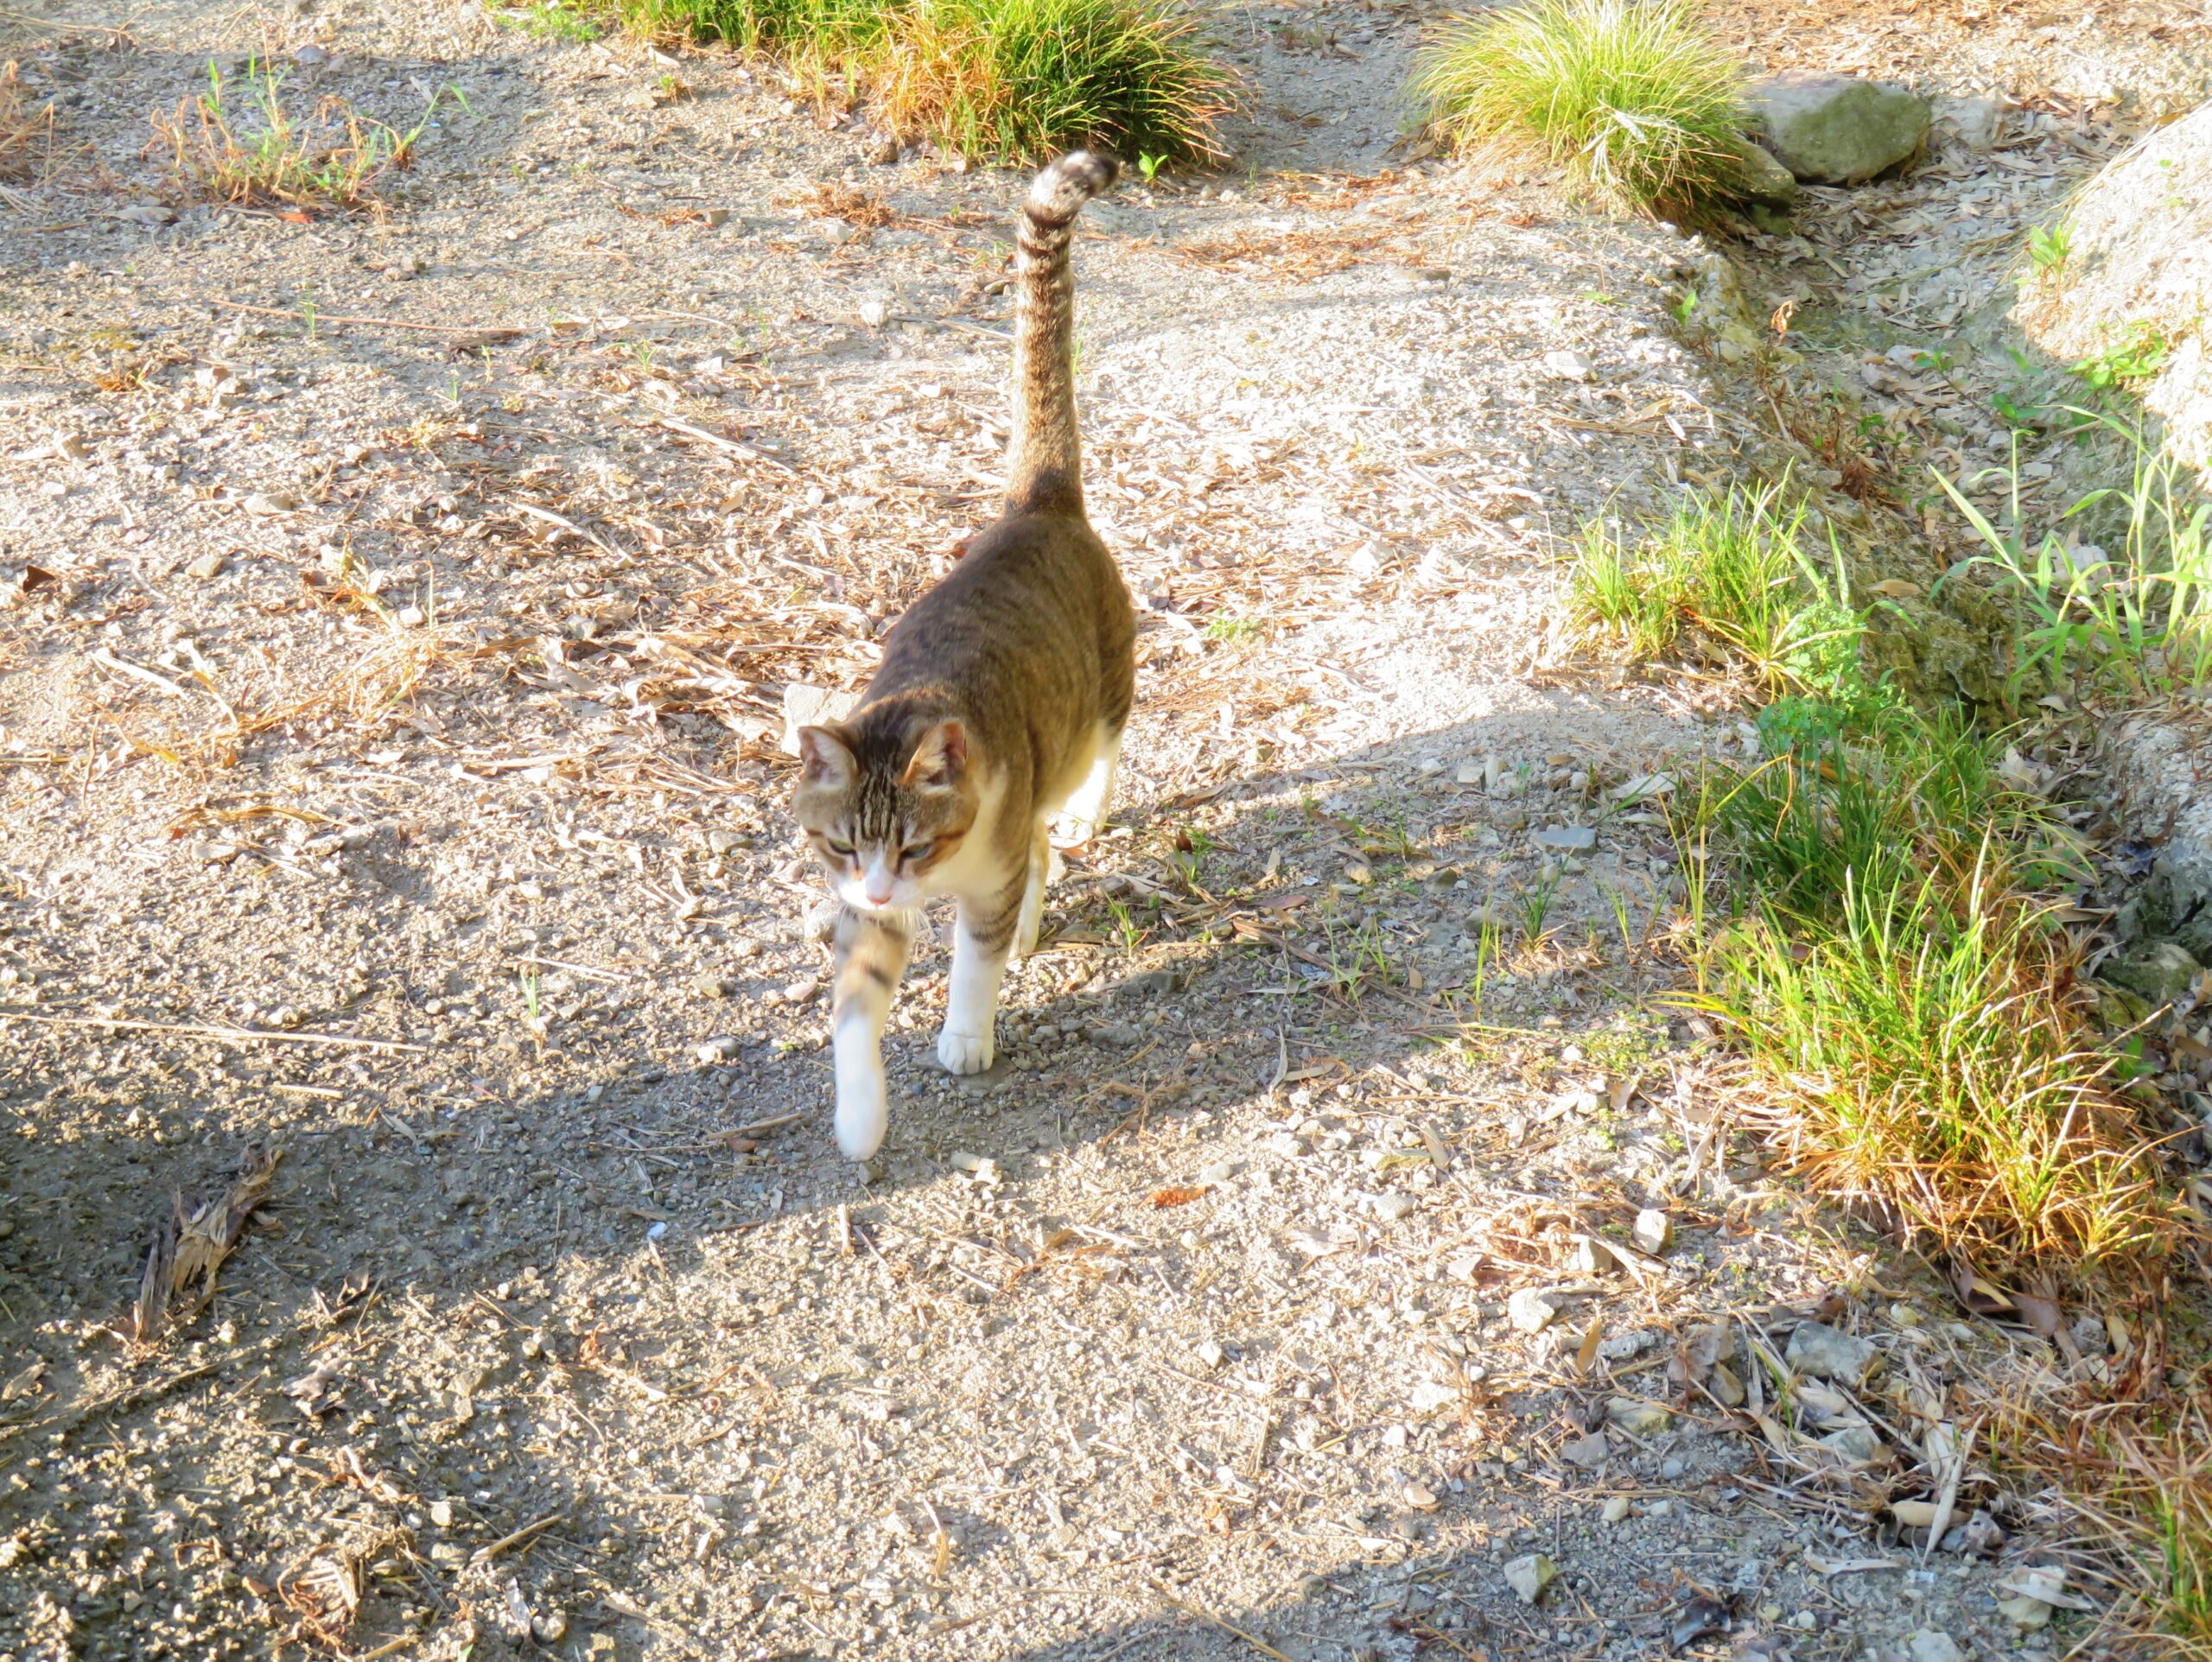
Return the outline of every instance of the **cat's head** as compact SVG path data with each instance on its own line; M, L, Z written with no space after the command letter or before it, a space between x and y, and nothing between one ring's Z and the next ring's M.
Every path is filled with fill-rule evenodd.
M957 717L900 725L833 723L799 729L801 776L792 800L795 815L821 860L839 898L862 913L918 909L925 897L925 877L953 854L976 820L978 797L967 729Z

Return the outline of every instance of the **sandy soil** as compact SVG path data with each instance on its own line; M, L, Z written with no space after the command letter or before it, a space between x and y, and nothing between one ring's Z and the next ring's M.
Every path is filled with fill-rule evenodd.
M1211 25L1255 89L1224 172L1125 189L1086 220L1081 364L1095 515L1143 602L1141 679L1118 830L1053 898L1051 942L1009 985L998 1073L956 1085L928 1064L943 961L925 953L902 999L887 1170L870 1185L830 1145L813 882L781 809L785 688L859 685L880 632L989 513L1002 442L1009 174L918 153L881 165L863 121L828 122L728 58L527 39L471 8L335 6L15 22L12 53L60 105L60 156L6 197L0 348L0 1654L1037 1657L1879 1655L1937 1630L1968 1655L2057 1652L1994 1608L2023 1552L2059 1553L2052 1516L1974 1474L1961 1493L2015 1534L2003 1560L1900 1544L1879 1503L1931 1493L1972 1388L2044 1356L2040 1341L1955 1316L1933 1285L1760 1169L1685 1024L1655 1010L1681 879L1653 792L1746 738L1724 688L1637 682L1571 658L1550 621L1557 536L1768 453L1666 312L1697 251L1669 232L1576 214L1529 180L1406 159L1392 95L1427 8L1234 5ZM290 67L288 89L427 130L380 213L287 218L189 201L148 141L149 118L258 50ZM220 1196L250 1146L282 1154L208 1310L140 1345L118 1330L175 1194ZM1818 1321L1865 1334L1886 1365L1863 1393L1771 1400ZM1541 1551L1560 1580L1532 1606L1505 1570ZM1663 1247L1630 1244L1641 1211L1669 1215Z

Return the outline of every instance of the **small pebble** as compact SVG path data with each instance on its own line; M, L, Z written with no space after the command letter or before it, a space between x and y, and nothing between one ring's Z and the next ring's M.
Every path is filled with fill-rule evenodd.
M1539 1552L1526 1555L1510 1561L1503 1567L1502 1574L1507 1583L1524 1603L1534 1605L1540 1602L1545 1590L1557 1576L1558 1570L1548 1555Z
M1524 1288L1516 1291L1509 1297L1507 1310L1509 1321L1518 1330L1531 1334L1540 1332L1555 1319L1560 1304L1555 1295L1540 1289Z

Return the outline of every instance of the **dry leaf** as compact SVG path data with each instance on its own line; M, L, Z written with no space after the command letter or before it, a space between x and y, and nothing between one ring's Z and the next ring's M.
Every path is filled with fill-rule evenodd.
M177 1324L190 1321L213 1298L216 1273L240 1235L251 1215L267 1196L281 1150L258 1147L248 1149L238 1177L220 1201L200 1202L188 1209L181 1194L174 1202L172 1211L158 1227L143 1272L140 1291L128 1320L129 1336L140 1344L149 1343L158 1335L175 1304Z
M1574 1368L1577 1377L1585 1377L1596 1357L1603 1329L1602 1318L1593 1319L1579 1345L1574 1361Z
M1201 1198L1207 1191L1205 1186L1170 1185L1154 1190L1149 1197L1149 1204L1157 1209L1183 1206Z

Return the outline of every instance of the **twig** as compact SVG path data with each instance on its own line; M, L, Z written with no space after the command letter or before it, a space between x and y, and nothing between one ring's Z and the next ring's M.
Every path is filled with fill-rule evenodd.
M667 417L656 418L655 425L707 444L734 455L763 462L781 472L797 476L798 470L781 460L760 449L711 432L690 423Z
M88 655L92 661L108 669L135 678L177 697L188 698L191 691L176 682L156 672L118 657L103 647L93 650Z
M1163 1599L1185 1613L1241 1640L1275 1662L1294 1662L1287 1654L1250 1633L1176 1595L1159 1582L1148 1580L1147 1583Z
M612 557L619 559L623 557L619 551L601 538L558 513L529 503L513 501L505 504L514 511L543 521L582 538Z
M63 1026L88 1027L107 1030L162 1032L215 1039L232 1043L263 1042L327 1045L394 1052L426 1053L426 1047L398 1041L316 1032L296 1032L129 1020L47 1015L15 1012L0 1012L0 1020Z
M556 1512L526 1525L479 1549L471 1558L472 1564L480 1564L496 1557L505 1551L533 1539L539 1534L565 1519L565 1513Z
M754 1135L796 1123L806 1116L802 1113L795 1112L732 1128L715 1134L716 1139Z

